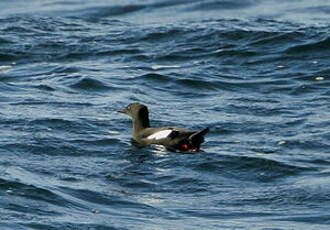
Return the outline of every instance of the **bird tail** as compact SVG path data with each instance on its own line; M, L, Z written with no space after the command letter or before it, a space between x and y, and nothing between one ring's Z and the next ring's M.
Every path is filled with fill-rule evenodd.
M197 143L198 145L204 142L204 136L209 130L208 126L207 128L204 129L200 131L194 133L189 136L189 139L191 143L196 145Z

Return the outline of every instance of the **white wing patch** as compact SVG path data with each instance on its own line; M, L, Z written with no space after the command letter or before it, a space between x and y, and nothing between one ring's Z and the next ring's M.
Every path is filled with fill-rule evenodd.
M172 130L161 130L163 131L159 131L147 137L147 139L152 139L157 140L161 139L166 138L174 131Z

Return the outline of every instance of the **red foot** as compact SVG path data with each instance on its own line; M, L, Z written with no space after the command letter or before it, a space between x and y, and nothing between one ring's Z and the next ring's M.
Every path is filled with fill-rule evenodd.
M182 144L181 147L183 150L188 151L199 151L199 148L198 147L194 147L187 144Z

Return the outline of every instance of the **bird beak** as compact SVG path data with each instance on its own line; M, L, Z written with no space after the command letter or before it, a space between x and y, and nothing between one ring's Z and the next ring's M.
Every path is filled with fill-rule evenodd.
M127 110L125 109L121 110L117 110L118 114L119 113L127 114Z

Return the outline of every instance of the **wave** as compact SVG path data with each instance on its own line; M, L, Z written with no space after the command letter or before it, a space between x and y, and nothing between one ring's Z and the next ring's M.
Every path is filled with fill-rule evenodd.
M188 8L190 10L206 11L211 10L228 10L232 9L236 10L253 6L255 5L255 2L253 1L235 1L223 0L219 1L211 0L206 0L208 1L198 2L194 3L193 6Z
M220 20L215 23L210 21L210 27L204 28L200 26L193 28L184 23L175 26L167 25L160 27L151 26L146 30L133 24L125 25L115 22L104 25L103 30L108 31L109 36L101 36L98 32L94 35L84 33L95 29L91 25L84 23L79 19L75 19L73 24L64 23L54 18L37 18L15 18L18 24L28 32L6 29L18 35L31 34L40 38L36 43L32 44L30 39L23 41L23 45L18 46L17 39L6 38L10 49L5 52L0 49L0 60L9 62L16 61L23 61L29 58L36 61L46 60L51 61L79 60L99 58L110 58L116 60L120 59L128 62L133 61L152 61L161 66L165 62L173 64L194 60L194 61L218 57L228 61L235 60L242 63L246 62L255 63L268 55L276 56L279 60L285 55L299 55L305 52L327 49L329 38L320 41L320 38L308 34L308 28L304 28L294 32L290 23L274 22L261 30L252 28L255 24L260 25L263 21L258 20L248 22L248 30L239 21L227 20ZM58 34L73 31L73 36L60 38ZM288 31L278 31L277 28L288 27ZM56 27L48 28L48 24L60 24ZM305 39L311 40L310 44L302 44ZM35 29L35 23L38 23L40 28ZM273 57L273 61L268 59L263 62L276 61ZM137 43L141 43L142 47L136 46ZM229 22L236 24L234 28ZM52 30L58 33L48 33ZM174 38L177 42L171 44ZM255 62L250 58L256 58Z
M74 83L71 84L70 87L76 89L85 90L102 91L113 89L112 87L108 86L103 82L92 78L85 77L78 80Z
M20 182L6 180L0 178L1 189L6 190L7 195L25 198L25 199L29 200L33 200L41 203L44 202L53 205L61 207L71 207L72 205L76 206L77 204L66 199L65 199L47 188L43 188L35 185L22 183ZM25 207L24 202L20 205L11 204L10 200L7 197L2 204L3 204L5 209L17 212L36 213L36 212L40 215L53 216L57 216L61 214L54 211L42 211L42 209L35 209L31 207Z
M206 171L209 173L220 173L228 176L229 177L234 177L238 180L249 181L256 181L264 183L269 183L278 180L282 180L287 177L289 177L313 170L313 168L298 166L270 159L247 156L229 156L225 157L221 157L222 160L205 162L197 164L193 169L198 170Z
M330 49L330 39L328 36L327 38L319 40L316 40L314 39L306 44L302 44L296 45L287 49L286 52L290 54L293 54L306 53L310 54L314 52L324 52Z
M18 55L14 54L12 54L2 53L0 49L0 61L5 62L9 62L16 61L19 57Z
M123 15L140 11L146 8L146 6L137 4L136 5L130 4L132 5L112 6L91 7L83 10L79 10L79 14L84 16L84 19L87 21L96 22L103 18L121 16Z

